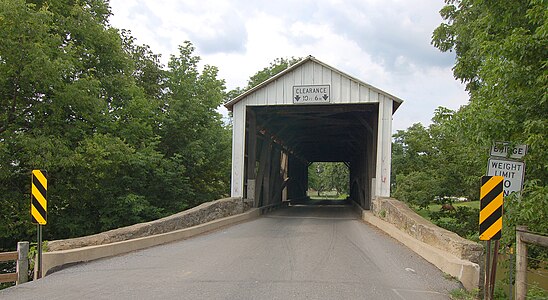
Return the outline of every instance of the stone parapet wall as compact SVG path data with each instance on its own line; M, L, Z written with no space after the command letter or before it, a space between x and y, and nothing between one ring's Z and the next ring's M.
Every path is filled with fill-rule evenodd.
M481 265L483 264L482 260L483 246L479 244L461 237L455 233L439 227L426 220L417 214L404 203L395 199L389 198L378 198L372 201L371 210L375 216L395 226L400 230L406 233L416 239L443 251L449 252L459 258L465 260Z
M87 236L63 240L57 240L48 242L47 251L56 251L80 248L82 247L102 245L155 235L165 233L206 223L215 220L243 213L249 209L249 205L244 202L241 198L227 198L214 201L207 202L195 207L164 218L144 223L137 224Z

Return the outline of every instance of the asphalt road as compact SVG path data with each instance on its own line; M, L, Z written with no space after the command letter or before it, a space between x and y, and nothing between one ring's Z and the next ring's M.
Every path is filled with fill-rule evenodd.
M443 273L404 246L373 227L359 220L350 207L338 206L323 207L294 206L276 211L260 218L186 240L131 253L116 257L95 261L66 268L39 280L0 291L0 299L221 299L449 299L448 291L460 287L459 283L444 278Z

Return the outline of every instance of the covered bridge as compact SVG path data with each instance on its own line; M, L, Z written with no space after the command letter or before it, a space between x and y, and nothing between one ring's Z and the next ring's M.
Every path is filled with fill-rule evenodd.
M390 195L391 149L392 114L397 110L402 100L309 56L270 79L238 96L225 105L233 114L233 135L231 196L250 199L256 207L305 197L308 187L308 166L314 162L344 162L350 170L350 198L364 208L369 209L372 198L385 197Z

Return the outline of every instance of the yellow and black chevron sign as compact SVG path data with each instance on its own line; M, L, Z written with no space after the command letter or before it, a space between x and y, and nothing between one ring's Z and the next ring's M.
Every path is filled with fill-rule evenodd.
M44 173L40 170L32 170L31 191L31 215L32 223L36 224L45 225L47 222L47 179Z
M480 240L488 241L489 240L500 240L502 227L503 203L503 186L504 176L484 176L481 178L480 199L480 214L479 218L480 232Z

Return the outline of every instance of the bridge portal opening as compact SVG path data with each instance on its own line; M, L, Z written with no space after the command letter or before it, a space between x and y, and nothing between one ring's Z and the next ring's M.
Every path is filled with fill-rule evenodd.
M231 196L246 198L257 207L306 198L309 186L309 167L313 162L331 163L336 162L343 163L348 169L348 198L366 209L370 208L371 200L377 197L388 197L390 189L391 125L393 112L398 108L402 100L371 86L309 56L305 59L227 103L226 107L233 112L233 146Z
M349 162L314 162L309 164L308 169L308 185L307 196L313 200L333 200L338 201L348 199L350 189L349 188L350 179L349 174Z
M266 106L247 107L244 171L245 183L244 198L253 199L258 207L288 200L299 201L305 199L310 186L309 167L314 162L332 163L341 162L347 166L349 171L348 195L350 199L368 208L372 191L372 180L376 171L375 159L377 134L374 129L378 120L378 104L356 104L346 105Z

